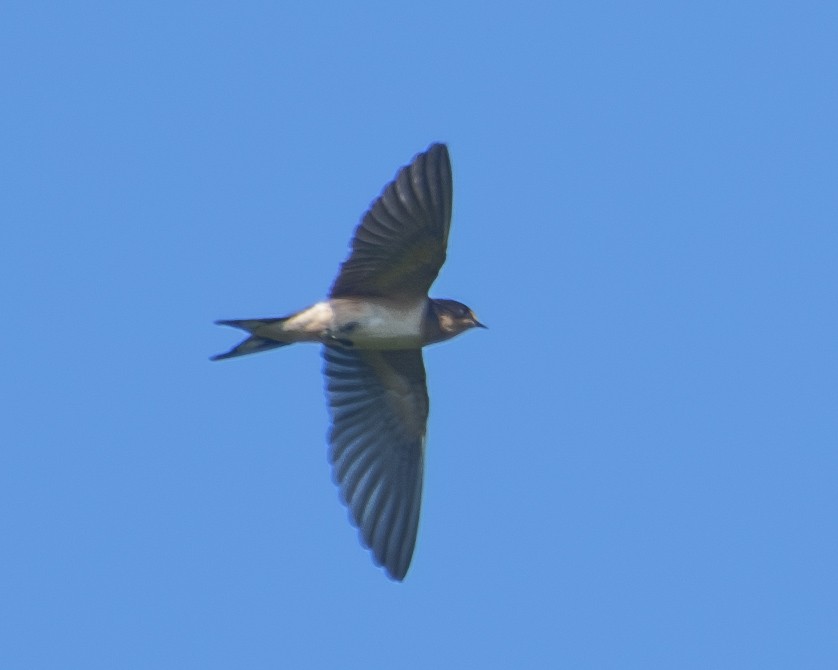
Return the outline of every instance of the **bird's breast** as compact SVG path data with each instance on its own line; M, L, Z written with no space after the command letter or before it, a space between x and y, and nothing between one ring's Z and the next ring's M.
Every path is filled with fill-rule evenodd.
M365 349L408 349L421 347L422 339L422 325L426 310L427 299L407 304L378 298L340 298L331 300L333 319L332 335L341 339L354 348Z

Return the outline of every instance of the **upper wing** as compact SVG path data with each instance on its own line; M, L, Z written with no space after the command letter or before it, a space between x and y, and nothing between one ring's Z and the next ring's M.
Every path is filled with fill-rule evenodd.
M342 501L347 505L353 524L359 528L362 543L372 550L375 563L384 567L391 578L401 581L408 570L415 545L421 503L425 433L429 405L421 350L387 351L358 351L324 346L326 387L332 422L329 438L333 478L339 487Z
M330 297L365 296L412 298L426 295L445 259L452 207L452 173L447 147L442 144L432 144L425 153L418 154L408 166L403 167L364 216L354 235L350 256L342 265L330 292Z

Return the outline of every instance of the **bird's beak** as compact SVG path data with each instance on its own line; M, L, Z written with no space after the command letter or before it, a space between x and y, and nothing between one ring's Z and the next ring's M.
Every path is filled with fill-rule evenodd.
M476 319L473 319L474 327L480 327L478 328L488 329L488 326L487 326L480 322Z

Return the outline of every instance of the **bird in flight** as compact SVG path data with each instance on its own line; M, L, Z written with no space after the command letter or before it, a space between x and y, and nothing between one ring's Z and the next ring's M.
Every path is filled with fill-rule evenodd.
M421 504L425 440L429 403L421 347L452 338L474 327L484 328L470 308L454 300L428 298L428 291L445 261L452 208L452 171L446 145L435 143L400 170L363 217L354 234L349 258L342 264L327 299L287 317L216 321L246 331L249 336L230 351L213 357L213 361L269 350L298 342L322 343L326 395L331 417L329 458L334 479L363 545L371 550L373 559L393 580L402 581L408 571L415 545Z

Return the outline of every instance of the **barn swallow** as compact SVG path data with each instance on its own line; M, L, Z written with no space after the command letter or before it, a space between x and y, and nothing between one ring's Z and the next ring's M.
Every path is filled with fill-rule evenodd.
M216 321L246 331L250 336L228 352L214 357L213 361L269 350L298 342L322 343L326 395L331 417L329 458L334 480L363 545L371 550L374 563L383 567L390 578L401 582L408 571L415 545L421 504L425 441L429 402L421 347L443 341L475 327L485 328L468 306L453 300L428 298L428 291L445 261L452 208L452 171L446 145L434 144L399 171L364 215L354 234L348 259L342 264L327 299L288 317Z

